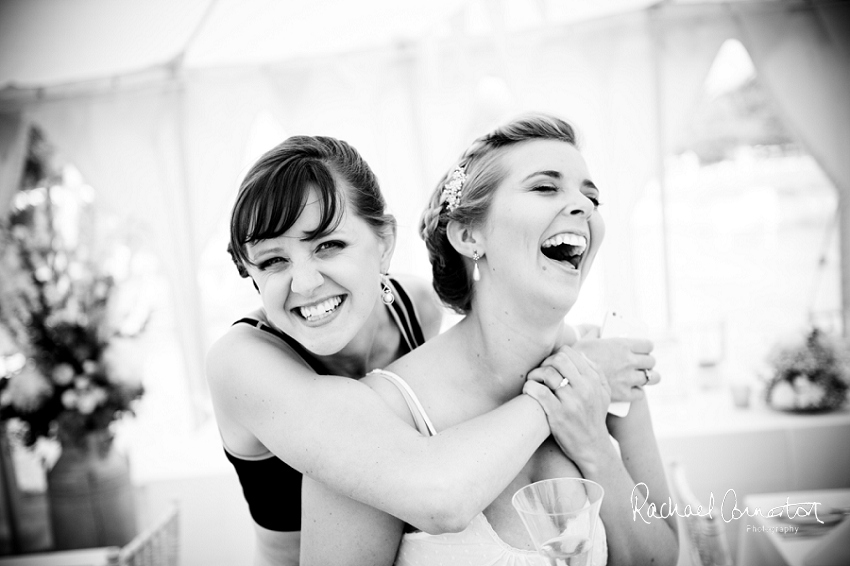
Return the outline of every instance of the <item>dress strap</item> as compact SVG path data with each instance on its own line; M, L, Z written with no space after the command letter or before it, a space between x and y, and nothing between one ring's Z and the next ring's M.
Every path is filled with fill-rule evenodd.
M387 370L375 369L370 372L366 375L376 375L384 378L395 385L399 390L408 406L417 428L423 435L432 436L436 435L437 431L427 415L421 403L409 384L396 374Z
M233 325L241 323L248 324L258 329L273 335L282 340L288 345L319 375L328 375L329 373L326 367L298 342L288 335L260 320L249 317L244 317L234 322Z
M394 291L399 300L390 305L390 310L406 341L410 351L423 344L425 340L415 305L407 293L396 279L390 277L390 281Z

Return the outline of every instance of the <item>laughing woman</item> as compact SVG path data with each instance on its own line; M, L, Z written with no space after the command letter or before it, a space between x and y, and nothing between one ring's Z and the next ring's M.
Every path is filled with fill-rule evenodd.
M334 138L301 136L288 139L262 157L250 170L241 187L231 216L231 251L242 276L251 278L260 295L262 307L239 321L214 344L208 356L207 377L224 448L239 477L257 533L255 565L297 565L302 511L300 501L302 473L431 533L458 528L505 488L551 431L538 401L519 392L497 409L432 438L423 437L392 413L375 392L357 380L374 367L384 367L438 333L441 315L428 287L415 279L386 277L395 241L395 226L370 168L351 146ZM625 390L623 401L640 397L641 370L653 368L649 341L611 342L603 349L597 340L589 355L607 368Z
M620 442L621 454L611 441L605 418L611 390L591 363L570 348L557 349L567 312L573 305L604 235L604 223L597 209L600 195L577 148L572 128L560 119L532 114L477 140L438 186L423 217L421 232L429 251L436 290L443 302L466 315L458 324L387 367L363 378L399 416L424 436L438 438L454 426L500 408L524 390L538 398L550 417L554 437L539 446L499 495L479 507L479 513L454 533L432 535L405 524L404 520L352 500L315 481L305 479L302 565L328 564L417 565L462 564L497 566L544 564L543 559L534 552L525 529L509 500L520 487L542 479L558 477L584 477L600 483L606 490L592 553L592 564L675 564L678 550L674 523L660 520L647 524L632 521L630 497L635 482L645 482L655 505L667 500L668 491L645 400L635 401L627 418L611 417L610 433Z

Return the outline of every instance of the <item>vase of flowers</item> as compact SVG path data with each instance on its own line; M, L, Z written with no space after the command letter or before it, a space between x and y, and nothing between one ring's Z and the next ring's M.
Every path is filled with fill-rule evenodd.
M766 399L769 406L779 410L800 413L816 413L836 410L847 402L847 394L850 381L850 346L846 340L826 333L814 327L806 336L803 342L777 349L772 355L770 361L773 371L766 386Z
M92 252L82 244L78 234L71 238L62 229L68 220L59 216L61 187L41 188L19 192L8 220L0 222L0 326L15 345L15 352L0 352L5 358L0 373L0 421L16 423L14 428L25 446L32 446L39 438L57 439L62 448L61 456L47 475L48 497L54 545L56 549L126 544L136 533L136 517L127 458L113 447L112 423L133 412L133 403L143 395L140 368L133 361L130 339L144 329L144 322L130 332L117 322L113 299L116 288L115 279L96 264Z

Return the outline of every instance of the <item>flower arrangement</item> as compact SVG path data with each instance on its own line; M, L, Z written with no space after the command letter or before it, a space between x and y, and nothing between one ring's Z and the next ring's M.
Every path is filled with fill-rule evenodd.
M62 231L63 221L59 213L62 187L41 187L19 192L9 219L0 224L0 329L14 346L15 353L0 352L0 420L15 422L25 445L31 446L41 437L57 437L64 442L82 442L87 432L109 430L110 424L124 415L133 413L133 403L144 394L138 369L128 365L128 338L142 332L145 322L129 334L112 322L115 314L111 299L115 290L115 280L95 263L88 248Z
M807 335L803 343L781 348L773 352L770 362L774 371L766 386L767 403L775 409L797 412L822 412L840 408L847 400L847 393L850 386L850 346L845 340L829 335L814 327Z

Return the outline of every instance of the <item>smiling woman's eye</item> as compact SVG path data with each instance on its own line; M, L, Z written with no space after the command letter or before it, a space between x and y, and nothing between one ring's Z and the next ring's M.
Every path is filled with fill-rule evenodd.
M336 240L330 240L321 243L317 246L316 250L321 252L322 251L342 250L347 246L344 242Z
M275 265L280 264L286 261L285 259L281 257L275 256L262 261L258 264L259 270L264 270L269 268Z

